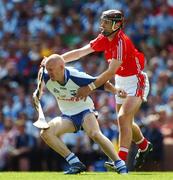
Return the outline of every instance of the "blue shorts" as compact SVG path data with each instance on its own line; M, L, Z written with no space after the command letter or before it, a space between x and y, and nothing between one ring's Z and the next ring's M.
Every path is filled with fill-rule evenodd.
M71 115L67 115L63 114L60 116L64 119L67 119L71 121L73 122L71 123L73 123L76 130L75 132L80 131L78 130L82 130L82 126L85 116L91 113L95 113L93 112L95 111L89 109L85 110L77 114L73 115L69 116Z

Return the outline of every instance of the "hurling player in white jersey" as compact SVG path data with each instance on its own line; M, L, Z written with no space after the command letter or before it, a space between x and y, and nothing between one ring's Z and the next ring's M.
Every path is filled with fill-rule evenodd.
M64 143L60 140L60 136L65 133L70 133L75 132L83 128L84 130L91 139L100 145L100 146L103 151L114 163L118 173L123 174L127 174L128 170L127 169L124 161L120 159L115 151L114 147L110 140L101 133L96 117L94 113L94 105L92 99L87 96L86 100L82 99L76 99L75 96L77 91L79 87L89 85L92 90L92 83L96 78L86 74L87 73L80 72L72 68L65 67L63 59L60 55L54 54L46 58L45 65L46 69L43 74L44 81L45 85L50 92L54 95L57 100L60 109L62 113L61 117L57 117L49 121L49 128L41 130L40 134L43 140L54 150L59 154L66 159L70 166L69 170L64 173L67 174L77 174L81 172L86 170L85 166L74 153L71 152ZM125 97L126 93L120 89L115 89L111 83L107 82L98 89L104 89L109 92L116 93L121 93L121 97ZM112 63L109 67L109 71L112 71L114 64Z

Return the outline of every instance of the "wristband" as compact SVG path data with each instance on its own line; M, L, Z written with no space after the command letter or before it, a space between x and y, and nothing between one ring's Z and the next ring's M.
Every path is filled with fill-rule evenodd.
M88 88L89 87L91 91L95 89L96 89L96 87L93 81L92 83L88 84Z

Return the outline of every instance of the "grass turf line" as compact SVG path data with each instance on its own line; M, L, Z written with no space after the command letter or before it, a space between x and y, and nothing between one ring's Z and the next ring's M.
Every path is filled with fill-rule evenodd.
M76 175L65 175L61 172L1 172L0 175L0 180L50 180L54 179L59 180L116 180L146 180L148 177L148 180L173 180L173 172L131 172L127 175L120 175L116 173L110 172L86 172Z

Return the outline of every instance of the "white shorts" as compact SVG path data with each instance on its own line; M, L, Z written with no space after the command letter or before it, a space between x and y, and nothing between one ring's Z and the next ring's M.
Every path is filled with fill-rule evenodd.
M150 87L149 86L149 82L147 74L143 72L139 73L141 74L135 75L124 77L117 75L115 77L115 87L117 88L121 88L126 91L128 97L129 96L133 96L140 97L145 101L147 101L147 97L149 92ZM125 99L126 98L121 98L116 95L115 94L116 103L118 104L122 104Z

